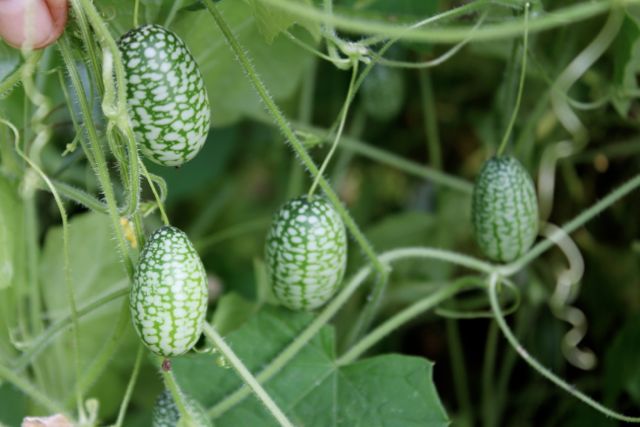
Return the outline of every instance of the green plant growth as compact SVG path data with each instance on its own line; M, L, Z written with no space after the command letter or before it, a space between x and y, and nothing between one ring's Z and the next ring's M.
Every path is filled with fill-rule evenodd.
M70 13L64 34L44 50L15 49L0 41L0 425L18 426L26 416L64 416L75 426L404 426L616 425L618 421L640 423L640 328L640 227L636 191L640 186L639 96L640 23L637 0L552 1L242 0L167 1L163 0L69 0Z

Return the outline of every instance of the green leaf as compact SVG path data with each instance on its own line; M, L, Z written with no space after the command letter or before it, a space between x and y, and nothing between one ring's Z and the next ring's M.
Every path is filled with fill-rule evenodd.
M612 103L618 113L623 117L627 118L632 101L631 92L638 92L638 86L637 75L640 71L640 25L638 20L627 13L624 19L622 26L612 47L613 56L614 72L612 82L613 86Z
M201 69L205 79L212 110L212 122L214 126L222 126L236 122L244 116L257 117L264 117L263 107L251 83L244 73L209 13L202 11L183 13L175 24L175 29L189 47ZM247 50L258 73L274 98L281 101L292 96L313 59L308 53L283 37L277 38L271 45L267 45L249 5L243 1L222 1L218 6L242 46Z
M449 423L432 381L432 363L425 359L400 355L379 356L342 366L336 365L333 327L325 326L276 376L266 383L266 390L296 425L325 427L330 426L445 426ZM260 312L240 329L228 335L227 341L252 372L258 371L283 350L312 319L312 314L296 313L283 309L270 308ZM201 354L175 359L173 366L179 383L187 392L209 408L242 386L235 371L217 366L214 356ZM217 427L246 425L275 426L276 422L255 397L250 396L214 420Z
M252 8L260 31L268 43L272 43L276 37L282 32L287 30L294 24L299 23L313 35L317 41L320 36L320 30L319 25L311 21L300 21L294 16L290 14L266 4L259 0L245 0ZM311 0L297 0L297 2L308 5L312 5Z

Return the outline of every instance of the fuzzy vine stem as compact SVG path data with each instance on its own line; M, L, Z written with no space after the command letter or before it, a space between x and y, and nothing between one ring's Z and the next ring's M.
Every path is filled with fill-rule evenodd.
M232 32L225 20L212 0L201 0L209 11L222 33L229 46L235 54L237 59L264 103L268 111L304 165L312 175L318 179L318 184L334 207L357 242L378 273L384 274L384 267L377 257L373 248L340 201L337 195L326 180L320 175L318 169L282 113L269 94L264 84L258 75L247 55Z
M288 13L299 19L315 22L333 24L336 28L355 33L366 34L376 34L382 37L397 37L405 41L409 41L425 43L455 43L465 39L474 29L469 26L451 26L425 29L412 28L407 32L407 27L402 25L354 18L326 12L308 4L290 0L259 0L263 3ZM565 26L568 22L573 23L579 22L601 14L618 5L626 5L637 4L640 0L621 0L617 1L602 0L571 5L545 14L530 21L529 32L537 32ZM520 22L508 21L490 25L476 31L474 35L474 41L482 41L502 39L517 36L523 31ZM502 2L490 1L473 1L474 7L485 6Z
M517 117L521 102L526 74L528 50L529 15L530 3L526 2L524 9L524 32L522 46L522 50L521 71L518 86L518 91L516 96L515 105L501 143L497 152L497 156L501 156L503 153L508 143Z
M267 409L282 427L293 427L293 425L284 413L246 367L237 355L233 351L216 329L207 323L204 324L204 335L211 340L220 353L233 368L260 401L264 404Z
M502 311L498 302L497 289L500 279L498 274L495 273L490 275L488 283L488 290L490 302L495 319L501 331L509 343L517 353L521 356L524 361L540 374L550 381L576 398L580 400L595 410L611 418L621 421L632 423L640 423L640 417L634 417L625 415L608 408L577 389L566 382L536 360L521 344L511 330L503 316Z
M52 185L61 196L93 211L103 214L108 214L108 209L104 203L103 203L95 197L80 189L61 181L51 180ZM37 187L46 191L51 191L46 185L41 185Z

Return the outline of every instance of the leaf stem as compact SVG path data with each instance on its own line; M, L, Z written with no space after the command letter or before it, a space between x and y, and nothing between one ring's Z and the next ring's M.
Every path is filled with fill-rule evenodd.
M207 323L204 324L204 333L213 343L219 351L221 355L225 358L246 384L282 427L294 427L291 422L247 368L224 340L222 336L218 333L216 329Z

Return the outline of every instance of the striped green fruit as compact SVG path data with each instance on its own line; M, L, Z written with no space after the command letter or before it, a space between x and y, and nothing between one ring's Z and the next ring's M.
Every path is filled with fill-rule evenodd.
M501 262L509 262L524 254L528 250L535 240L538 232L538 206L534 186L530 176L517 159L508 156L490 158L483 167L475 183L472 199L472 220L476 241L484 254L493 260Z
M156 399L152 413L152 427L176 427L180 426L197 427L210 427L211 423L208 418L206 412L198 402L191 398L185 397L186 404L188 405L188 410L192 417L191 422L186 422L181 419L179 410L169 390L165 389Z
M128 106L136 140L143 154L156 163L167 166L179 166L192 159L202 147L206 139L210 124L210 107L202 75L195 60L182 40L174 33L158 25L145 25L129 31L120 39L119 45L126 74Z
M347 243L345 230L341 218L325 198L314 197L310 202L306 195L289 201L276 213L267 236L266 249L266 257L271 285L277 299L288 308L295 310L311 310L325 304L336 291L342 280L346 265Z
M151 351L163 357L170 357L180 355L191 349L201 335L207 307L207 281L204 268L198 255L185 233L174 227L164 226L155 231L149 238L141 253L134 277L134 281L130 294L130 305L133 322L138 335Z

